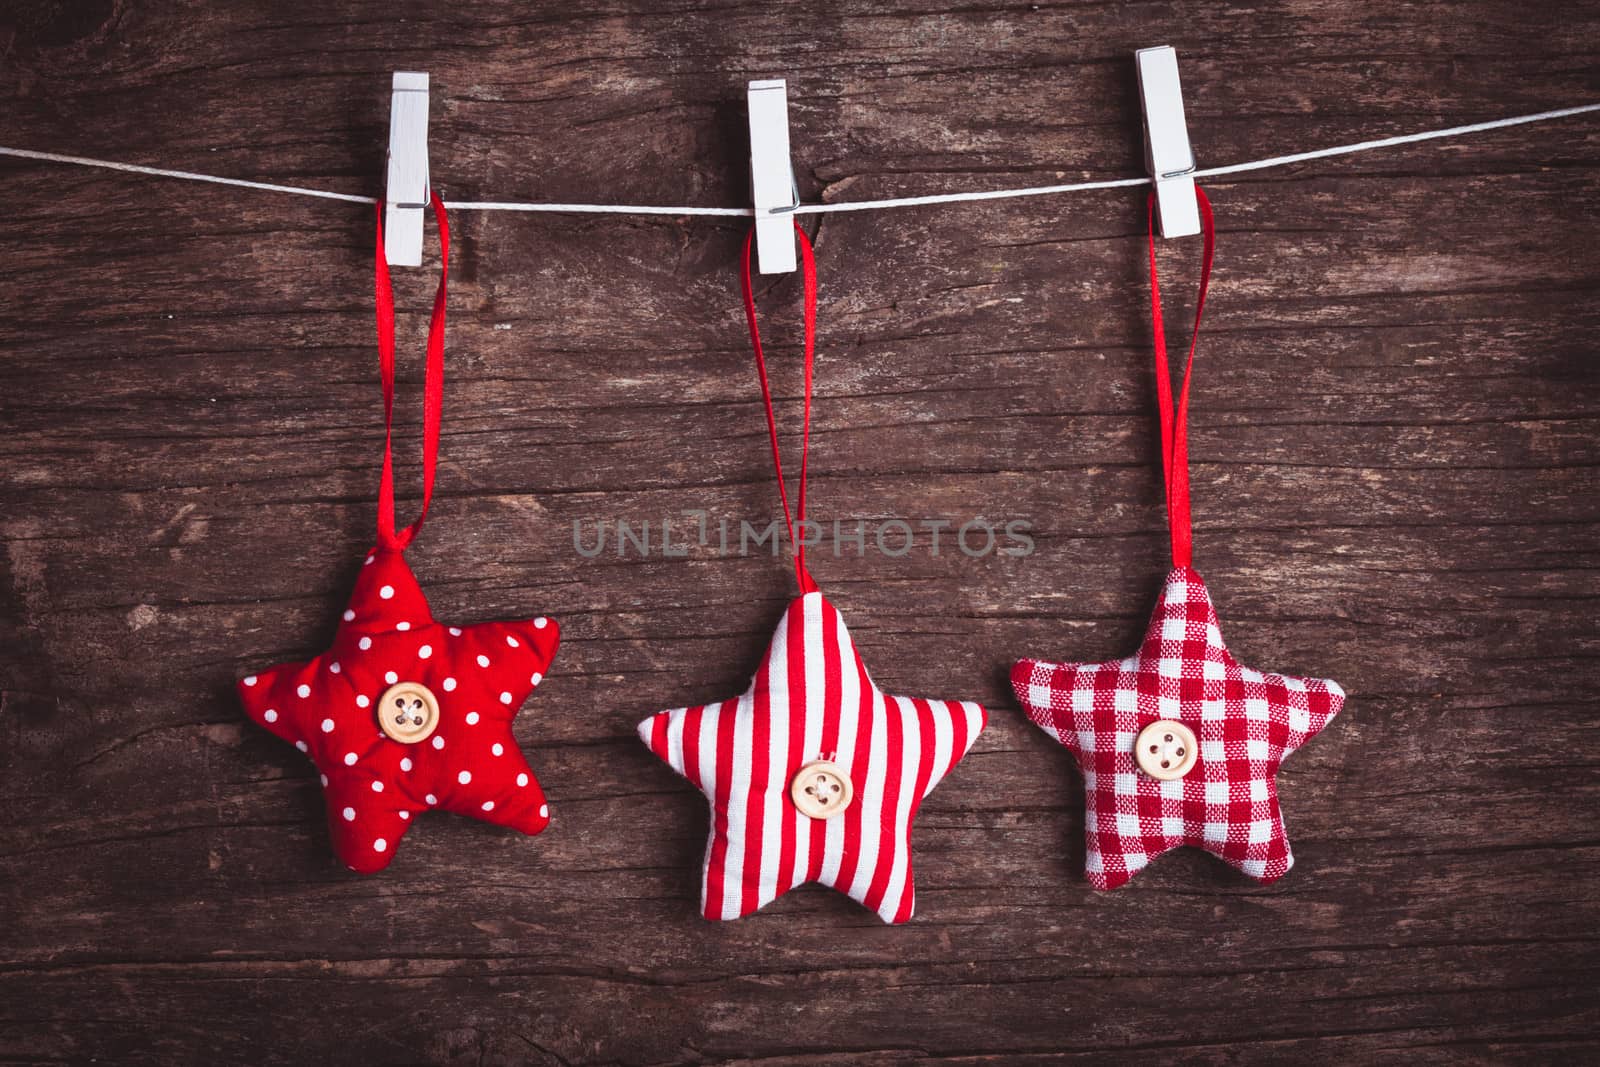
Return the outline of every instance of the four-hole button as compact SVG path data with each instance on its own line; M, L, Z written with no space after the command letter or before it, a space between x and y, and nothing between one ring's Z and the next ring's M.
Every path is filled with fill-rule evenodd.
M414 744L424 741L433 734L439 723L440 715L437 699L427 687L415 682L403 681L389 687L377 703L377 715L380 728L387 737L405 744Z
M836 816L848 808L853 797L853 787L847 772L837 764L827 760L816 760L803 765L791 781L790 795L795 807L803 814L813 819L826 819Z
M1141 771L1153 778L1164 781L1180 779L1195 767L1198 755L1196 738L1191 729L1182 723L1170 720L1159 720L1145 727L1139 734L1135 743L1134 757Z

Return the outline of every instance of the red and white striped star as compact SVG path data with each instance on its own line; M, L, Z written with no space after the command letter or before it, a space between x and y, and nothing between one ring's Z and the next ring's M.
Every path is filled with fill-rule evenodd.
M890 923L904 922L914 914L914 893L909 840L912 822L920 803L966 753L988 719L977 703L884 695L871 681L841 617L820 592L811 592L791 602L746 693L720 703L665 711L642 722L637 732L654 753L705 793L711 805L711 826L703 869L702 910L707 919L733 919L752 913L797 885L812 881L840 890ZM829 759L853 785L853 797L841 813L827 818L809 818L791 798L791 784L801 767L817 759Z
M1259 882L1271 883L1294 864L1278 801L1276 775L1283 760L1322 730L1342 708L1345 694L1336 682L1260 672L1237 663L1222 641L1218 618L1200 574L1185 566L1171 570L1139 651L1127 659L1098 663L1017 662L1011 675L1014 692L1032 720L1072 752L1083 775L1085 790L1086 877L1096 889L1116 889L1163 852L1182 846L1199 846ZM1191 731L1199 744L1192 768L1167 781L1141 771L1133 748L1142 730L1160 721L1175 722Z

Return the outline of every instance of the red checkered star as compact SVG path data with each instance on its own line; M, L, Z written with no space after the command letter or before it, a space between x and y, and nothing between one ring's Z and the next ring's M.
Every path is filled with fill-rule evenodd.
M379 548L368 555L330 650L306 662L283 664L241 680L236 688L250 718L310 756L321 772L334 851L352 870L371 874L387 866L416 813L436 808L536 834L550 823L546 800L512 734L512 722L521 704L541 680L558 646L558 626L548 618L457 627L438 624L400 550Z
M1343 706L1344 692L1334 681L1263 673L1238 664L1224 645L1215 611L1200 574L1186 566L1171 570L1139 651L1128 659L1092 664L1055 664L1023 659L1012 670L1013 689L1032 720L1073 752L1085 780L1086 877L1098 890L1119 887L1157 856L1182 845L1201 847L1261 883L1274 882L1294 863L1279 808L1275 777L1281 762L1327 725ZM1189 737L1198 741L1197 752L1186 748Z
M702 910L706 919L734 919L753 912L793 888L810 880L838 889L894 924L913 915L914 899L909 839L912 821L921 802L965 754L986 723L986 711L976 703L887 696L871 681L841 617L819 591L792 600L746 693L719 703L665 711L642 722L637 732L654 753L705 793L711 805L711 830L703 870Z

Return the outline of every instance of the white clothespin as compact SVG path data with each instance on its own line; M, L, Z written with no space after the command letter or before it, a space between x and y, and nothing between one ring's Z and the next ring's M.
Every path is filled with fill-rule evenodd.
M1201 230L1193 173L1197 167L1187 130L1175 51L1170 45L1141 49L1135 54L1145 134L1147 168L1155 184L1159 230L1164 239L1198 234Z
M393 74L384 222L385 254L389 264L395 266L421 266L424 216L429 202L428 122L429 76L426 72L397 72Z
M792 273L797 267L793 212L799 203L790 157L786 81L778 79L750 81L748 87L748 113L751 153L751 177L759 274Z

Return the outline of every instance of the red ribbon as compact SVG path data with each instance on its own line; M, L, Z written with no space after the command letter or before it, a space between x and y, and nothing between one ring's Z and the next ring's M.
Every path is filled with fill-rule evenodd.
M439 232L441 272L428 331L424 390L423 497L420 514L410 525L396 533L392 451L395 380L395 307L385 250L383 231L384 203L377 204L377 230L375 282L378 343L385 418L385 441L378 510L378 534L381 547L400 551L410 544L426 518L434 487L441 424L449 237L446 215L439 197L430 190L430 199Z
M795 228L800 250L804 292L804 406L801 460L796 508L792 516L784 479L771 392L758 326L752 285L751 264L754 230L747 236L744 248L742 272L743 295L762 395L780 496L794 554L797 578L802 594L818 591L818 587L805 567L803 542L796 536L797 523L803 526L805 519L807 466L812 399L817 295L817 284L812 247L803 230L796 223Z
M1191 372L1213 261L1215 229L1211 206L1205 194L1197 186L1196 193L1203 232L1203 256L1199 294L1192 337L1184 370L1182 387L1174 416L1171 374L1169 368L1157 273L1155 234L1155 194L1150 195L1148 213L1149 252L1155 364L1162 436L1162 449L1172 561L1174 567L1190 567L1192 559L1192 539L1189 483L1187 423Z

